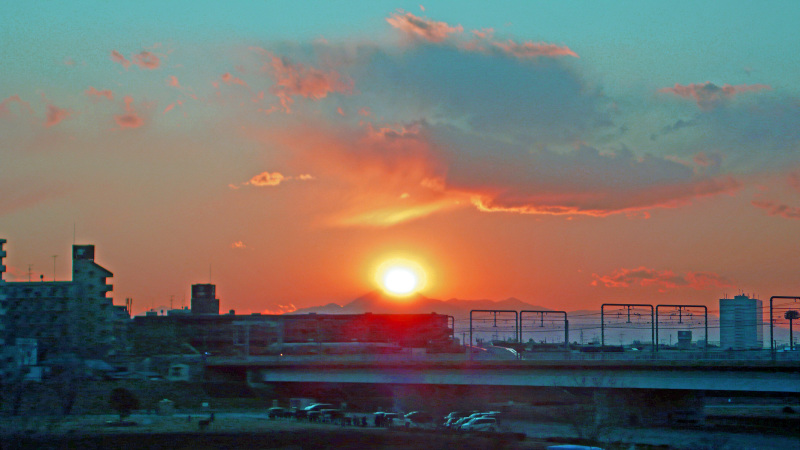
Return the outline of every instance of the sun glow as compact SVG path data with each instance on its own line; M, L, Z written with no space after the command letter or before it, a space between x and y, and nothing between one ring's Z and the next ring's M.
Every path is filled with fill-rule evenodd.
M410 295L419 291L423 288L426 282L426 277L425 272L420 265L415 262L403 259L393 259L387 261L380 265L376 273L376 281L381 288L388 294L401 297Z

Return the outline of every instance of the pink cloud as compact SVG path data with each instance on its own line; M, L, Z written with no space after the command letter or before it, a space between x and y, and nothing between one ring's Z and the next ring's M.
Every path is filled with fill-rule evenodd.
M180 88L181 87L179 82L176 76L170 76L170 78L168 80L168 85L172 87Z
M771 86L762 84L744 85L739 85L735 86L727 84L722 86L718 86L710 82L698 84L681 85L676 83L673 87L659 89L658 92L673 94L683 98L689 98L695 100L699 107L705 110L712 109L725 99L730 98L740 93L747 92L754 92L762 90L770 90Z
M408 13L397 12L392 14L386 21L393 27L403 32L408 36L418 38L437 43L444 41L450 34L463 32L463 27L460 25L453 27L444 22L437 22L429 19L416 16L410 12Z
M28 102L23 101L20 96L15 94L3 100L0 104L0 117L10 116L14 115L9 106L12 103L16 103L20 105L20 107L25 109L30 115L34 114L33 110Z
M228 72L224 73L221 78L224 83L229 85L234 84L240 85L248 88L248 84L239 78L232 75Z
M511 56L522 59L541 57L557 57L566 56L579 57L576 53L567 47L546 43L535 43L530 41L522 43L517 43L509 39L507 42L491 42L491 44L505 53Z
M333 70L327 72L311 67L306 67L301 64L293 64L284 59L270 55L272 71L276 84L269 90L279 98L284 109L288 114L295 97L302 97L314 100L325 98L329 93L341 93L348 94L352 92L353 85L352 80L345 79L337 72Z
M765 201L755 200L751 202L755 206L766 210L768 215L773 216L777 216L789 219L800 219L800 208L777 203L770 201Z
M101 97L105 97L110 100L113 100L113 95L112 91L107 89L105 90L98 90L95 88L90 86L84 93L95 101Z
M660 271L642 266L635 269L628 269L624 268L615 270L612 274L600 276L596 274L592 275L594 279L590 285L597 286L602 285L610 288L649 287L655 287L661 292L671 289L685 288L699 290L710 288L733 287L732 282L726 278L717 274L705 272L688 272L682 276L670 270L664 270Z
M111 50L111 60L122 65L126 70L130 67L131 63L130 61L125 58L122 54L115 50Z
M58 124L72 115L73 111L69 109L60 108L51 104L47 104L45 126L50 127Z
M122 128L140 128L144 123L144 121L136 112L132 105L133 99L131 96L124 96L125 108L125 113L123 114L114 116L116 123Z
M157 55L151 52L145 50L137 54L132 56L132 63L135 64L141 68L150 70L157 69L160 65L160 60Z

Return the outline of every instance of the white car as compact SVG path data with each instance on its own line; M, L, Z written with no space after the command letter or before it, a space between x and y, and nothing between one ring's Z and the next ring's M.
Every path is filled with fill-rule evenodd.
M492 417L477 417L461 425L460 429L461 431L478 432L494 432L498 431L498 428L496 419Z

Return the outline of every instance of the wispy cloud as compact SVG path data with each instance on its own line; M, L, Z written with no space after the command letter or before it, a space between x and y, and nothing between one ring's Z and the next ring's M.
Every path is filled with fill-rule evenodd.
M542 57L554 57L567 56L578 57L578 55L568 47L547 43L529 41L522 43L517 43L510 39L504 42L491 42L492 45L498 48L507 54L522 59Z
M121 65L127 70L130 66L131 62L127 59L119 52L115 50L111 50L111 57L112 61Z
M138 66L143 69L153 70L158 68L160 65L160 61L159 57L155 54L151 52L147 51L143 51L138 54L133 55L132 59L132 63Z
M298 63L292 63L287 59L269 54L270 64L264 68L272 77L275 83L269 91L279 98L282 106L287 113L291 112L291 106L294 102L296 96L314 100L322 99L333 93L350 94L353 88L353 81L343 76L333 69L325 71Z
M6 117L15 115L14 114L9 106L13 103L16 103L28 113L32 116L34 112L29 103L22 100L20 96L15 94L4 99L0 104L0 118Z
M123 114L114 116L116 122L120 128L138 128L144 125L144 121L140 115L137 112L133 106L133 100L132 96L125 96L124 99L125 107L125 111Z
M766 200L755 200L751 203L757 207L766 210L767 214L771 216L777 216L789 219L800 219L800 208L794 207L788 205Z
M113 92L107 89L99 90L95 88L90 86L84 93L94 101L96 101L102 97L104 97L109 100L113 100Z
M771 90L770 86L765 84L737 85L736 86L727 84L719 86L710 82L705 83L684 85L676 84L672 87L659 89L659 92L673 94L681 97L695 100L699 107L706 110L711 109L721 103L724 99L733 97L737 94L747 92L756 92L762 90Z
M463 26L451 26L444 22L439 22L416 16L409 12L405 14L401 11L393 13L386 20L391 26L399 30L409 37L421 39L432 42L443 42L450 34L463 32Z
M613 288L648 287L654 287L660 292L666 292L667 290L684 288L698 290L713 288L732 287L733 283L725 277L714 273L706 272L687 272L681 275L670 270L656 270L642 266L634 269L621 268L616 270L610 275L601 275L593 274L591 285Z
M159 56L154 53L147 50L144 50L137 54L133 54L130 59L126 58L123 54L116 50L111 50L111 57L112 61L119 64L127 70L131 65L135 65L142 69L151 70L159 68L161 63Z
M60 123L70 117L73 113L72 109L61 108L56 106L52 104L46 104L46 112L45 127L51 127L56 125Z

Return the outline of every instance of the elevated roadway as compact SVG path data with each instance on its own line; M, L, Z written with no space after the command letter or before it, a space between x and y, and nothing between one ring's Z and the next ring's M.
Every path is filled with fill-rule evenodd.
M378 355L366 357L356 358L320 356L306 357L254 357L242 358L208 357L205 364L210 370L227 371L246 371L250 381L265 383L293 382L306 383L367 383L401 385L450 385L556 387L700 391L734 391L800 394L800 364L796 361L699 360L685 361L612 360L608 361L537 361L521 360L499 361L481 361L398 358Z

